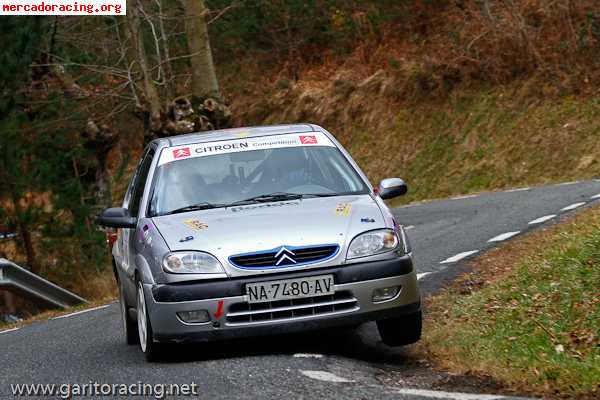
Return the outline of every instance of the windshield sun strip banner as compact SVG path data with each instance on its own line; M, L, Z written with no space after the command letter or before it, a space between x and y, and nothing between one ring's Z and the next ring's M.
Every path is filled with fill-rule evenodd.
M192 144L169 147L162 150L158 165L160 166L175 161L192 158L220 154L266 149L291 147L312 146L326 146L335 147L334 143L325 135L320 132L309 132L305 133L298 133L256 137L244 138Z

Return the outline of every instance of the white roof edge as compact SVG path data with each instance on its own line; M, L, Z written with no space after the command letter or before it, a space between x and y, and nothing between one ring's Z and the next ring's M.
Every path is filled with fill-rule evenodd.
M297 123L292 124L285 124L258 126L242 127L200 132L196 132L188 134L163 138L168 140L170 146L174 146L231 139L239 138L235 135L246 131L249 137L266 136L270 135L288 133L298 133L314 131L320 131L319 127L315 125L306 123Z

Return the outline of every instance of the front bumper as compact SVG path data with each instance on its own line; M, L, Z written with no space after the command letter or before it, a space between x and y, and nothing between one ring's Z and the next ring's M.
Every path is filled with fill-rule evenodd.
M223 281L178 285L144 285L150 320L154 333L154 339L160 342L195 342L284 333L351 325L413 313L420 310L420 296L416 277L409 255L397 259L298 272ZM295 278L333 273L336 294L329 299L319 299L310 304L311 308L305 305L284 307L273 303L272 309L260 311L260 318L240 318L239 314L254 313L248 305L245 290L245 283ZM178 319L177 312L207 310L211 316L211 321L200 324L188 324ZM394 299L374 304L372 298L374 289L399 286L401 291ZM289 311L280 312L283 307Z

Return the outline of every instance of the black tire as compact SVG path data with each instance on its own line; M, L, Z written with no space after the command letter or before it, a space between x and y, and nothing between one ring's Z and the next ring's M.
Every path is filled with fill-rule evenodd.
M148 314L147 313L147 304L145 301L141 282L137 281L136 286L137 312L137 320L139 337L140 347L145 356L147 361L152 362L160 360L162 353L162 347L159 343L154 341L153 336L153 332ZM146 324L144 330L140 327L142 323ZM141 337L145 334L145 338Z
M123 286L121 282L118 282L119 289L120 305L120 310L122 319L122 323L124 331L125 340L128 345L132 345L139 344L139 334L137 326L137 321L129 316L129 306L127 303L125 298Z
M420 340L422 328L422 312L420 311L405 316L377 321L378 330L384 344L391 346L402 346L415 343Z

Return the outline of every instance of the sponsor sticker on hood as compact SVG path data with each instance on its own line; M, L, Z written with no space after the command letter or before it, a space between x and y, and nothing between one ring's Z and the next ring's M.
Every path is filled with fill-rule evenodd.
M208 229L208 224L202 222L196 219L188 219L183 221L185 225L194 230L204 230Z
M320 132L301 133L297 133L246 138L191 144L167 148L162 151L159 160L158 166L178 160L220 154L256 150L276 148L310 146L323 146L336 147L327 136Z
M341 216L349 216L350 214L351 207L351 203L339 203L336 207L335 211L336 215Z

